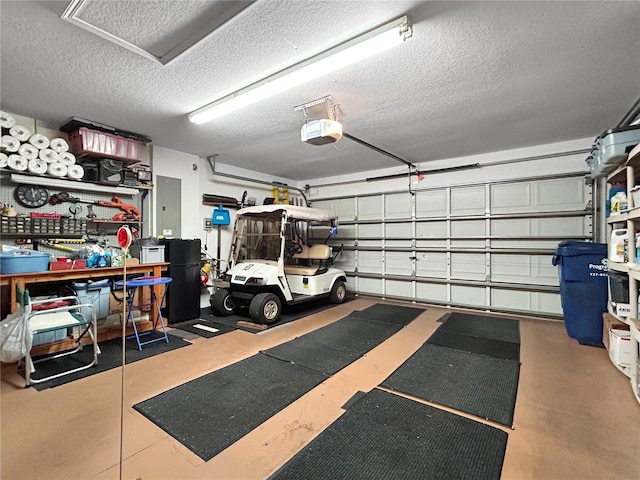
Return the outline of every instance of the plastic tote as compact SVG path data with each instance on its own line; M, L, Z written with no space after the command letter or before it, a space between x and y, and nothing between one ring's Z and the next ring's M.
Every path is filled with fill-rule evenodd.
M602 346L602 314L607 311L607 286L608 282L607 255L607 244L573 241L560 242L553 258L552 263L559 266L561 301L567 334L582 344Z

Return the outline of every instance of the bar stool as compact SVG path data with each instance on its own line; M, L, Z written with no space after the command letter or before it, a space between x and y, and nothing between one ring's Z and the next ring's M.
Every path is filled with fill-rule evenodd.
M172 277L155 277L145 276L126 281L127 293L127 305L128 309L126 322L131 322L135 334L126 338L135 338L140 351L142 350L142 346L163 340L169 343L169 338L165 328L161 310L161 306L164 300L168 288L168 284L172 281ZM153 321L153 329L147 332L139 333L133 315L133 310L134 298L137 288L150 287L151 293L151 301L148 303L140 303L139 306L144 307L148 306L152 307L152 313L155 309L157 313ZM146 335L152 335L157 332L158 322L164 335L147 341L141 341L140 338ZM159 300L156 294L154 287L158 285L166 285L163 294ZM115 282L115 288L122 288L125 283L121 280Z

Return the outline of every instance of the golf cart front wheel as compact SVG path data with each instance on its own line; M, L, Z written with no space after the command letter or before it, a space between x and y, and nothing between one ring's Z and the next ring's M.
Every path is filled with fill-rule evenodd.
M216 315L223 316L227 316L232 315L234 311L231 299L228 290L224 289L218 289L210 298L210 303L213 310Z
M250 316L256 323L271 325L277 322L280 316L281 310L281 302L278 296L272 293L260 293L253 298L250 304L249 310Z
M340 304L344 302L346 295L346 288L344 282L341 280L337 280L334 284L331 290L330 297L330 302L336 304Z

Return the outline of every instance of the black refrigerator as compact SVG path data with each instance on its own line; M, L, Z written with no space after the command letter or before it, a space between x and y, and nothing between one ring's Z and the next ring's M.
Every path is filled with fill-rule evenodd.
M159 244L164 245L165 261L170 263L167 271L162 275L171 277L172 281L168 285L165 308L163 310L163 315L169 324L200 317L200 295L201 291L200 276L201 245L199 239L192 240L180 239L162 239Z

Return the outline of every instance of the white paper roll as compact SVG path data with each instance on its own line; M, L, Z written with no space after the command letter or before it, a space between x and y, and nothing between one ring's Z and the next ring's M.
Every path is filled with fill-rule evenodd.
M82 179L84 175L84 170L82 166L77 164L73 164L68 166L67 171L67 176L74 179Z
M40 158L48 163L51 163L60 162L60 158L58 154L54 151L50 149L41 149L43 150L39 150L39 156Z
M48 168L48 164L44 160L38 158L34 159L30 159L28 162L28 171L35 174L43 174L47 172Z
M32 133L29 129L21 125L15 125L9 129L10 135L16 138L22 142L27 142Z
M15 125L15 119L9 114L5 112L1 111L0 112L0 127L9 129Z
M6 168L8 165L8 156L5 154L0 152L0 168Z
M6 151L11 152L18 152L20 145L20 141L14 137L10 135L3 135L0 140L0 144Z
M20 155L16 154L11 154L8 159L8 165L10 169L18 171L23 171L27 170L28 164L28 160L24 157Z
M56 177L64 177L67 173L67 168L68 167L61 163L57 162L55 163L49 163L47 171L48 171L49 175L55 176Z
M53 149L57 153L65 152L69 150L69 146L65 139L59 137L51 139L49 146L49 148Z
M28 159L28 160L37 159L39 155L39 150L35 147L29 143L24 143L18 148L18 153Z
M49 139L45 136L37 133L30 136L28 141L32 145L39 149L44 149L48 148L50 144Z
M61 162L68 166L76 163L76 159L75 155L69 152L62 152L58 154Z

